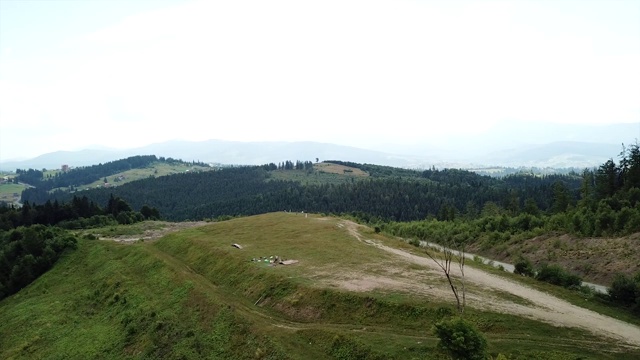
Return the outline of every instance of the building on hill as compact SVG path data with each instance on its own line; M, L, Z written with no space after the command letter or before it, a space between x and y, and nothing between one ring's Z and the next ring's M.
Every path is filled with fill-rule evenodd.
M69 165L65 164L64 163L61 167L61 171L64 172L68 172L69 170Z

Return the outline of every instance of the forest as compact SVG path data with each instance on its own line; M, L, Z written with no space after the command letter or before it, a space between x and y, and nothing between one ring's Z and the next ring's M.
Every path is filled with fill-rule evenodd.
M71 169L65 172L58 172L53 175L44 176L44 171L35 169L16 169L16 181L26 183L35 187L27 190L26 197L32 199L27 201L32 201L45 197L47 192L53 189L60 188L70 188L71 190L82 185L89 184L111 175L133 169L146 167L156 162L172 164L186 164L184 161L171 158L160 157L159 158L154 155L147 155L143 156L134 156L119 160L90 166ZM188 163L190 164L206 167L209 165L199 162Z
M83 191L83 197L94 203L106 203L115 196L138 209L147 206L157 209L164 219L175 221L209 219L225 216L242 216L282 210L353 215L369 223L385 223L389 231L422 237L431 237L430 233L452 228L452 234L469 238L500 237L544 231L563 231L582 236L599 236L631 233L640 229L640 151L637 143L623 148L617 163L611 159L597 168L561 175L536 176L524 173L495 178L457 169L430 169L421 171L339 161L329 162L361 169L371 176L342 183L303 184L297 181L272 179L272 171L302 171L308 176L313 176L313 162L287 161L259 166L232 167L210 172L186 173L143 179L114 188ZM38 187L23 191L23 201L46 206L74 201L76 194L66 191L47 192ZM118 168L157 159L153 156L131 158L110 165Z
M139 212L132 211L130 206L120 198L110 197L103 208L85 198L73 197L70 202L61 204L48 201L42 205L32 205L27 202L19 209L12 206L0 205L0 299L19 291L53 266L65 251L76 249L77 237L67 230L121 224L129 224L146 220L158 219L160 215L155 208L143 206Z
M554 175L539 177L527 175L510 176L503 179L497 179L462 170L453 169L417 171L370 165L351 164L371 172L371 177L338 184L322 184L304 185L299 182L272 179L271 172L276 169L287 171L308 171L312 168L299 161L295 163L291 161L276 165L237 167L202 173L188 173L141 180L122 185L115 189L93 189L82 193L93 201L103 203L113 194L122 198L137 209L146 204L158 209L165 219L173 221L247 215L283 210L341 214L349 213L387 221L414 221L430 217L449 218L458 216L477 217L488 202L515 213L526 204L524 198L544 212L553 206L554 192L571 202L578 199L581 177L577 175ZM61 190L50 193L30 189L23 193L23 200L31 202L57 201L68 201L75 195Z
M498 247L508 242L528 239L549 232L569 233L581 237L592 237L625 235L640 231L640 148L637 143L622 149L617 162L611 159L597 168L561 175L536 176L524 173L494 178L463 170L434 168L422 171L337 161L331 163L362 169L370 176L339 183L303 184L297 181L273 179L273 171L298 171L310 176L314 175L313 163L309 161L287 161L259 166L245 166L224 168L216 171L184 173L139 180L114 188L83 191L82 196L66 191L46 191L48 187L24 190L22 208L0 207L0 234L3 238L3 292L20 287L11 280L22 266L47 267L29 258L18 265L8 262L19 249L28 249L11 239L22 239L20 227L45 226L72 229L128 223L161 218L173 221L212 219L233 216L243 216L276 211L312 212L352 216L385 232L399 236L443 243L475 244L483 248ZM640 278L621 277L613 283L621 286L621 302L633 303L640 298ZM152 156L129 158L122 162L98 166L100 177L108 173L101 167L114 166L111 171L157 159ZM546 269L553 281L562 283L555 268ZM37 170L20 171L24 181L30 176L37 176ZM60 178L69 184L79 178L63 173ZM50 264L56 258L48 255L43 264ZM94 167L77 171L82 175ZM15 275L29 279L31 275ZM52 240L51 234L41 237ZM61 247L50 246L54 252ZM95 204L106 204L104 209ZM45 183L55 181L39 179Z

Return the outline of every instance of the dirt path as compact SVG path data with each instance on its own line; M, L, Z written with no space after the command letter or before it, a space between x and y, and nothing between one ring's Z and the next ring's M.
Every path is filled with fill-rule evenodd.
M605 336L636 347L640 347L640 328L631 324L602 315L595 312L572 304L556 297L523 285L519 283L502 278L472 267L465 267L465 280L488 290L493 289L510 293L530 301L535 306L528 306L502 301L492 301L477 307L484 308L485 306L498 311L543 321L557 326L574 327L584 329L601 336ZM416 264L441 271L432 259L415 255L399 249L389 247L364 238L358 231L358 224L345 220L343 223L348 232L359 240L401 257ZM474 306L473 302L468 306Z

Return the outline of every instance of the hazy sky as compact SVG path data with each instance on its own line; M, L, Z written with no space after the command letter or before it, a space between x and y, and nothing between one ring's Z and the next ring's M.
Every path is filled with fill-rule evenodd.
M574 1L374 1L299 1L196 1L76 0L70 1L0 0L0 161L96 145L118 148L140 146L172 139L199 140L307 140L371 147L379 142L392 143L443 142L459 132L478 135L503 122L578 123L600 124L640 122L640 0Z

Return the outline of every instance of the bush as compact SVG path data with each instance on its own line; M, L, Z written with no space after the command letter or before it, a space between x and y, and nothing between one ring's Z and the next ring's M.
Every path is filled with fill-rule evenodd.
M582 280L579 276L569 273L565 270L559 266L555 265L545 265L540 268L535 277L538 281L544 281L556 285L566 287L564 288L580 287Z
M623 274L617 274L608 292L610 298L613 301L621 304L628 305L634 304L639 297L640 299L640 288L639 284L629 277Z
M534 272L533 267L530 261L524 257L520 257L514 265L514 273L530 277L532 277L535 275Z
M452 320L443 321L436 324L434 331L440 340L438 347L448 353L454 359L486 359L487 355L486 351L487 343L483 335L474 326L460 318L456 318Z

